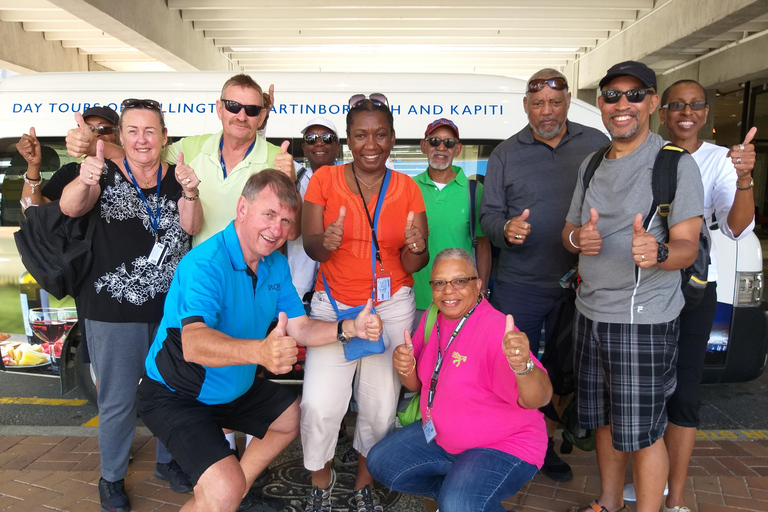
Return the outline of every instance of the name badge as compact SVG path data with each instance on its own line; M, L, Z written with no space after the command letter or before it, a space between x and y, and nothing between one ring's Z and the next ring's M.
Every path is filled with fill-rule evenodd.
M163 263L167 253L167 246L159 241L156 241L148 257L148 262L157 266L161 266Z
M436 430L434 426L433 422L430 418L430 420L422 426L423 430L427 443L431 442L435 439L436 435Z
M376 279L376 290L377 302L388 301L391 297L391 280L389 276L385 277L380 277Z

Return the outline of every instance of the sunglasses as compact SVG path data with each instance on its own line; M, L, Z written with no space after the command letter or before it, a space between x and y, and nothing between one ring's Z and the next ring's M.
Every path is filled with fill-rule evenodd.
M160 103L154 100L148 99L140 99L130 98L122 101L122 108L141 108L162 111Z
M626 96L628 102L633 103L639 103L643 102L647 94L649 93L653 94L654 90L652 89L634 89L627 91L622 91L610 90L602 91L601 95L606 103L613 104L618 103L621 99L622 95Z
M437 137L432 137L425 139L431 146L436 148L440 146L441 142L448 149L453 149L459 141L455 139L450 138L446 139L441 139Z
M222 99L225 108L229 113L238 114L244 107L245 112L248 117L257 117L261 112L264 106L258 105L243 105L238 102L231 100Z
M565 90L568 86L567 82L564 78L558 77L547 79L537 79L531 80L528 84L527 88L527 92L532 93L540 91L544 88L545 85L549 85L549 87L555 90Z
M368 96L361 94L356 94L349 98L349 108L352 109L359 107L361 105L367 100L371 101L374 105L378 107L382 105L388 107L388 100L384 94L378 93L373 93Z
M688 105L693 111L704 110L707 106L707 102L704 100L698 100L688 103L679 101L675 102L671 102L660 107L672 111L683 111Z
M115 128L110 126L90 126L89 124L89 129L93 132L98 134L99 135L109 135L114 133L115 132Z
M440 280L436 281L429 281L429 285L430 285L433 291L443 291L449 283L455 290L461 290L465 288L471 280L472 281L478 279L478 277L468 277L458 278L448 281L444 281Z
M321 141L323 145L330 145L338 141L338 137L334 134L324 134L320 135L316 134L308 134L303 137L304 143L311 146L317 144L318 141Z

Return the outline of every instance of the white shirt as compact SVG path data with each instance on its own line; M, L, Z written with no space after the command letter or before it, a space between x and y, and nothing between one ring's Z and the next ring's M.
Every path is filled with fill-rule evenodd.
M318 270L319 263L311 259L306 253L303 246L303 237L300 237L295 240L286 242L286 253L291 273L293 284L299 296L299 298L303 300L305 294L313 289ZM303 166L307 171L301 177L299 181L299 191L303 201L313 171L309 165L305 167L298 163L294 162L297 179Z

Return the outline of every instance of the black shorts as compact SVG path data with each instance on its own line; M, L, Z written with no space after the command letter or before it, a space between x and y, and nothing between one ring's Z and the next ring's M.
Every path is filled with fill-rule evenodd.
M296 401L297 395L289 388L256 376L253 386L242 396L227 404L209 405L171 390L145 375L139 386L137 398L138 413L147 427L163 443L195 485L201 476L210 466L234 453L222 432L223 428L244 432L261 439L275 420Z

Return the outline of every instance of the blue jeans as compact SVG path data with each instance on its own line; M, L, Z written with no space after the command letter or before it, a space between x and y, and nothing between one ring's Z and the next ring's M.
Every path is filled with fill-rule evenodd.
M435 499L441 512L492 511L505 511L500 502L514 495L537 473L537 467L503 451L485 448L469 449L457 455L448 453L434 442L427 444L420 422L416 422L406 427L390 434L376 444L368 453L367 466L372 477L394 491L425 496Z

